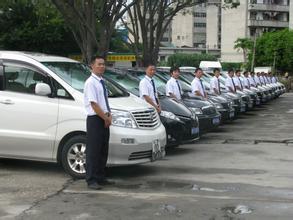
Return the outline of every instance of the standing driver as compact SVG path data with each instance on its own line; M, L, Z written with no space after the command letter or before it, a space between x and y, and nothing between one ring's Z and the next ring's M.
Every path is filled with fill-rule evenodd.
M86 126L87 130L86 157L86 181L89 189L97 190L101 189L103 185L112 184L114 183L107 180L105 176L105 169L108 157L109 139L110 134L109 130L112 120L111 111L109 105L108 98L108 94L105 83L104 79L102 77L105 71L105 59L100 56L96 56L91 59L91 67L92 73L85 83L84 92L84 100L85 110L87 114Z

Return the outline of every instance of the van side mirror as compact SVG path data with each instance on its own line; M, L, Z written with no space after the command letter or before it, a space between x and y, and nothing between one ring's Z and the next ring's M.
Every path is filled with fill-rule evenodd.
M49 85L45 83L37 83L35 87L35 94L42 96L47 96L51 94L51 89Z

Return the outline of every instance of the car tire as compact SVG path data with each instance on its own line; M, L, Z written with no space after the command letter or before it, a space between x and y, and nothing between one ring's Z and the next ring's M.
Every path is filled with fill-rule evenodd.
M85 176L85 168L86 156L85 152L86 146L86 136L84 135L78 135L69 139L65 144L62 150L61 160L64 170L74 178L79 179L84 178Z

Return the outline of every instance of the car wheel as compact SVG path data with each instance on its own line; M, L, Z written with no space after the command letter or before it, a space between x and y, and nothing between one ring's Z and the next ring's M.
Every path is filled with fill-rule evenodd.
M62 150L62 165L65 171L75 178L83 178L85 177L85 173L86 153L85 154L86 146L86 139L85 135L79 135L71 138L66 142Z

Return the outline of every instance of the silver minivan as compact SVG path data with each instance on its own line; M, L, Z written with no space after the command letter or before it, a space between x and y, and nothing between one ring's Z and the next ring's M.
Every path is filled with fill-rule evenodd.
M78 178L83 177L85 173L86 125L85 121L86 117L83 108L83 88L85 80L89 77L90 72L86 66L76 61L63 57L51 56L43 54L7 51L0 51L0 157L55 162L60 162L66 171L71 175ZM149 162L165 156L166 132L155 109L142 100L128 93L112 83L108 82L109 100L113 117L111 129L108 165L126 165Z

